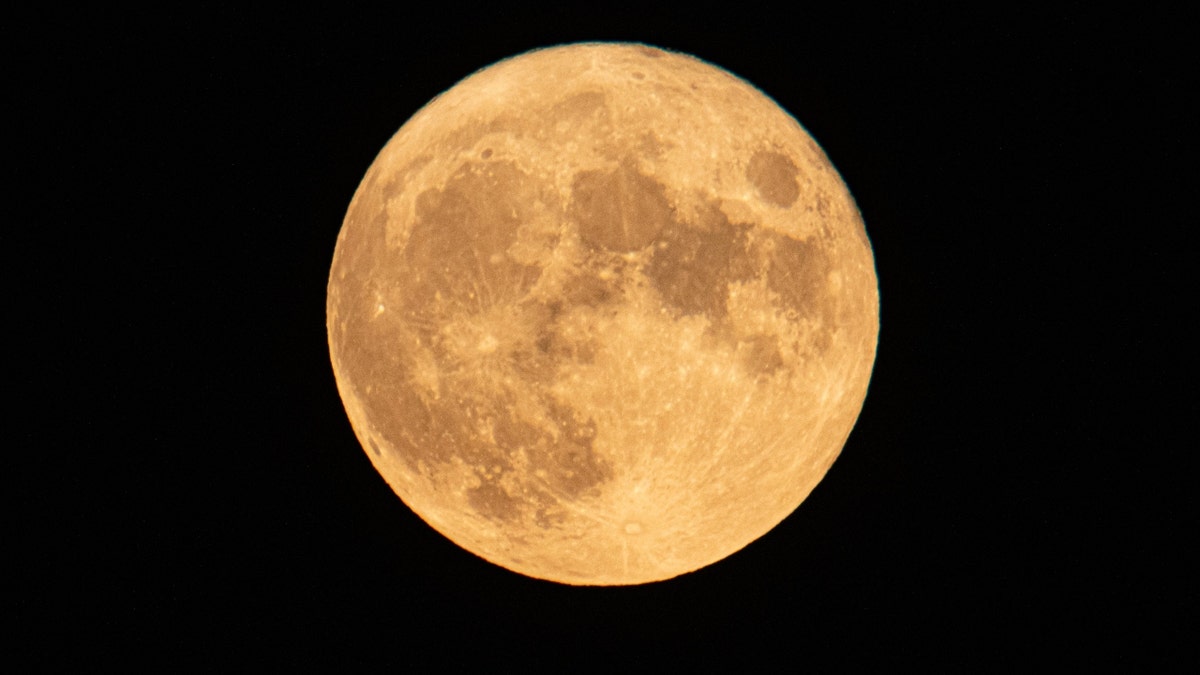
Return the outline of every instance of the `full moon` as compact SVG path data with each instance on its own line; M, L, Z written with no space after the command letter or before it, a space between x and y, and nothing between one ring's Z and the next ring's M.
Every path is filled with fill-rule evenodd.
M638 44L591 43L536 50L479 70L436 98L405 123L377 156L353 197L337 240L327 291L327 327L333 370L350 422L372 463L401 499L429 525L469 552L520 574L572 585L629 585L668 579L722 560L766 533L801 505L838 456L862 408L875 358L880 303L872 250L856 205L825 153L793 118L748 82L694 57Z

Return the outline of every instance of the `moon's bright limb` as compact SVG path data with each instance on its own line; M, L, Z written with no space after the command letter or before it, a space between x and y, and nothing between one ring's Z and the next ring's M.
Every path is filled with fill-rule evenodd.
M875 355L879 323L877 283L869 240L851 196L825 155L795 120L750 84L693 57L639 45L597 43L538 50L480 70L431 102L401 128L371 166L352 201L337 243L328 287L327 325L334 372L349 418L370 459L399 496L432 527L479 556L525 575L571 584L618 585L666 579L721 560L767 532L800 505L837 457L862 407Z

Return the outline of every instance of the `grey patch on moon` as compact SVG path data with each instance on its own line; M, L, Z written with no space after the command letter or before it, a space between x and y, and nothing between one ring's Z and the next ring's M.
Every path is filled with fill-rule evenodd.
M567 278L554 298L539 306L545 314L537 328L538 336L536 344L540 352L548 357L552 369L565 362L577 364L589 364L594 362L600 336L584 328L591 322L588 316L615 315L623 298L618 277L605 278L586 269Z
M802 318L819 319L824 317L830 307L829 288L827 279L831 265L823 248L815 243L797 240L785 235L771 233L760 245L761 255L765 258L768 284L772 291L778 293L783 304L794 311Z
M565 331L555 330L548 330L539 337L537 344L540 351L547 356L552 364L567 362L583 365L594 364L598 347L596 339L592 336L588 336L582 339L568 335Z
M522 497L508 494L497 481L492 480L490 476L485 476L478 487L472 488L467 491L467 502L478 513L486 518L501 521L514 521L519 519L522 512L525 501Z
M570 96L542 113L545 119L553 120L554 124L545 126L560 136L566 135L574 138L583 137L607 137L611 132L612 120L605 94L598 91L585 91Z
M428 189L418 195L416 202L416 219L404 256L402 268L415 273L405 284L410 306L423 310L430 307L443 310L458 308L476 312L482 305L495 306L518 300L532 286L540 272L536 267L516 263L506 253L515 241L518 226L536 217L532 205L539 199L549 199L527 175L510 162L495 161L484 164L466 164L449 179L443 189Z
M797 168L790 158L778 153L765 151L757 151L752 155L746 170L746 177L751 182L760 198L769 203L781 207L788 207L795 203L799 195L799 188L797 182Z
M672 213L662 185L639 172L628 163L623 163L614 169L582 171L574 178L572 196L567 212L577 225L581 239L593 247L616 252L632 252L643 248L654 241L662 229L672 221Z
M828 280L833 267L825 247L817 240L801 241L775 232L754 232L752 245L763 266L768 288L778 296L782 307L795 315L796 319L806 322L815 328L809 339L816 354L822 354L831 346L836 323L837 302Z
M556 504L594 494L613 477L612 468L593 450L597 426L590 420L580 420L573 410L544 397L528 393L538 388L531 382L518 386L519 391L485 401L473 398L421 401L410 386L392 386L362 397L370 418L383 436L410 439L396 453L415 473L421 463L435 468L434 474L444 473L443 469L457 463L473 468L474 478L464 489L468 501L483 517L502 522L520 521L529 517L543 527L551 527L558 521L553 513ZM519 448L525 457L521 468L516 468L510 452ZM470 391L470 384L464 381L461 391ZM404 410L404 415L395 415L394 410Z
M645 158L656 159L662 156L668 146L659 136L652 131L647 131L638 137L635 147L638 155Z
M354 332L367 338L347 344L344 365L352 381L378 383L369 391L356 392L379 435L400 440L396 452L414 472L419 464L444 468L459 460L475 474L464 490L468 501L483 517L504 522L530 518L548 528L554 525L553 505L596 491L613 473L593 451L596 426L542 393L552 381L556 362L588 360L591 347L586 341L568 341L555 332L554 310L527 298L542 269L513 261L506 251L515 243L521 226L535 218L534 201L553 201L541 186L510 162L463 164L440 188L429 188L417 195L415 219L405 250L396 255L373 245L357 251L366 272L381 266L382 258L399 257L387 267L405 272L399 284L397 317L371 322L374 307L360 307L348 314L358 320ZM572 277L563 284L561 302L570 308L610 303L620 293L614 283L591 273ZM450 395L438 398L423 393L413 376L424 368L432 369ZM526 458L525 470L516 469L508 452L520 447ZM381 209L374 227L381 241L387 214Z
M742 339L738 340L736 352L740 365L747 371L757 376L771 376L780 371L784 364L777 337L763 334L755 334Z
M600 273L585 269L582 273L573 275L563 283L560 297L553 302L551 306L580 306L592 308L597 308L618 301L621 295L619 277L615 274L609 275L609 279L602 277Z
M554 523L547 510L562 501L574 502L584 495L593 495L613 477L613 469L594 452L596 426L591 420L581 421L569 408L550 401L539 401L543 407L543 416L535 423L520 418L513 412L517 406L491 405L486 411L471 408L467 415L485 417L493 438L458 438L452 454L467 463L484 469L476 469L479 485L467 489L468 502L483 516L498 521L522 521L529 516L549 527ZM521 448L529 464L516 472L507 450ZM501 477L506 474L511 478L507 482ZM536 505L530 515L530 503Z
M652 259L646 268L646 273L666 303L686 315L704 314L712 321L721 321L725 318L729 283L748 279L753 273L746 247L746 233L750 228L745 225L734 225L724 218L711 220L705 229L673 222L664 228L656 243Z
M404 461L412 472L417 473L419 462L436 459L438 452L437 441L447 421L433 416L414 387L409 382L410 372L396 360L376 361L372 363L372 356L348 361L345 367L354 375L379 377L381 382L368 393L359 389L356 393L375 433L391 440L397 451L392 454ZM404 416L394 415L396 410L405 410Z

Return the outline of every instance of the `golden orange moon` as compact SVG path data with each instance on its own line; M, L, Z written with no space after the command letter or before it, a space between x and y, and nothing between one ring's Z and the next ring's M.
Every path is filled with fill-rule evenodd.
M338 238L327 291L327 330L336 382L355 433L377 469L411 510L458 545L500 566L533 577L574 585L626 585L666 579L718 562L769 531L802 503L839 454L861 409L874 362L879 325L878 288L872 252L857 206L825 154L795 120L749 83L693 57L636 44L594 43L542 49L497 63L463 80L416 113L383 148L355 194Z

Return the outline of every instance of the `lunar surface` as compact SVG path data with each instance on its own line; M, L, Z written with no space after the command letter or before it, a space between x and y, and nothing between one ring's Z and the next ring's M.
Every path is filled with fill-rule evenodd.
M862 407L876 351L879 307L873 256L859 212L830 160L795 120L749 83L695 58L642 45L600 43L548 48L505 60L468 77L421 109L382 149L353 198L338 239L328 285L327 329L335 378L352 426L375 467L407 505L437 531L482 558L524 575L574 585L624 585L667 579L719 561L766 533L799 506L838 456Z

